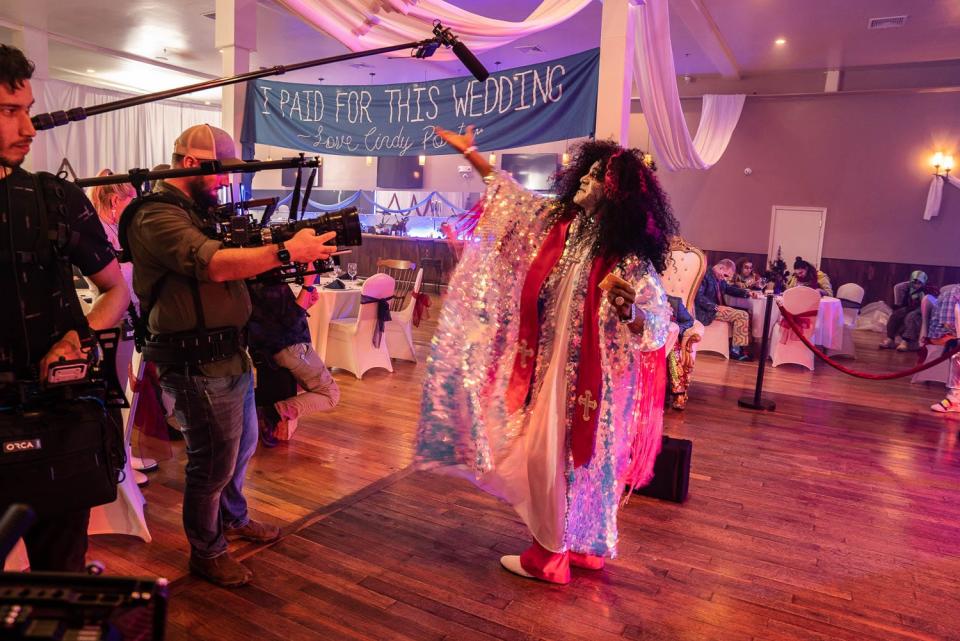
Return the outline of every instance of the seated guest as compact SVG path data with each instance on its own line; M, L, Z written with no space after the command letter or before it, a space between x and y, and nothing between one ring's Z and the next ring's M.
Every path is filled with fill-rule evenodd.
M927 285L928 276L921 269L911 272L909 282L898 284L894 289L894 310L887 323L887 338L878 346L882 349L888 349L894 346L896 337L900 336L901 340L896 346L897 351L911 351L919 348L919 337L922 323L921 302L925 295L938 296L939 288Z
M763 277L754 270L753 262L748 258L742 257L736 261L736 273L733 282L734 285L750 290L757 290L762 289L765 283Z
M672 408L678 410L684 410L688 397L687 393L693 366L692 358L684 355L683 339L686 331L693 326L694 320L680 298L668 295L667 300L671 307L671 321L677 324L679 328L679 334L673 348L667 356L667 364L669 388L669 392L672 396Z
M695 316L705 327L715 320L731 323L732 329L732 347L729 353L733 359L740 361L751 360L745 349L749 344L750 339L749 324L749 315L747 311L730 307L725 304L724 295L728 294L732 296L745 298L750 296L749 292L728 282L734 275L735 265L731 259L723 259L707 271L697 293L695 301Z
M927 339L929 343L945 345L944 349L950 349L949 341L957 339L957 320L955 311L957 303L960 302L960 288L954 288L945 295L940 297L935 305L928 323ZM931 410L941 413L953 413L960 412L960 355L955 355L949 361L948 377L946 382L947 390L946 398L931 406Z
M317 411L328 411L338 404L340 396L338 385L313 347L307 322L307 311L320 297L313 286L303 286L298 296L294 295L288 283L250 282L248 286L252 309L247 329L250 352L258 372L255 392L261 443L266 447L276 447L278 440L290 440L297 425L297 419L302 415ZM296 394L298 385L306 391L302 394Z
M798 286L805 286L819 291L823 296L833 296L833 290L829 277L823 272L819 270L810 263L799 257L797 257L793 266L794 272L788 277L787 284L787 289Z

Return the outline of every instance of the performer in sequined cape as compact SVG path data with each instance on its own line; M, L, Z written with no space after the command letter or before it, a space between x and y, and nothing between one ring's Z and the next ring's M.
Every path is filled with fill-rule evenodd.
M646 484L661 441L665 371L663 348L671 313L655 267L662 269L668 238L677 228L658 184L638 152L602 142L585 142L569 168L556 176L557 199L549 199L521 188L509 175L492 171L472 146L472 130L464 136L438 131L452 146L464 152L488 182L483 211L449 286L428 362L417 445L418 460L468 477L481 487L511 503L531 530L535 543L520 557L503 557L504 567L517 573L559 583L569 582L569 565L599 569L605 556L615 557L618 534L616 516L626 484ZM586 304L596 255L611 248L616 254L610 263L613 273L632 286L601 297L594 313L599 343L600 396L578 395L576 386L582 357ZM538 292L539 334L535 351L519 340L523 287L553 229L568 211L576 214L569 226L560 256ZM599 411L589 463L576 465L571 449L572 424L579 412ZM526 351L535 361L528 395L518 410L510 412L511 377ZM600 200L590 208L596 219L573 202L586 200L585 189ZM602 216L621 216L619 231L617 225L603 224Z

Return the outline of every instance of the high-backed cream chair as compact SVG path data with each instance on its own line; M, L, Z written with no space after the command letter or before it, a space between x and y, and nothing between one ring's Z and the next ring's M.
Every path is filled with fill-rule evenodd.
M677 236L671 239L670 256L665 269L661 275L662 283L667 294L680 298L691 315L695 317L695 297L706 271L706 258L702 251L686 242L682 237ZM687 380L691 379L698 344L704 335L704 325L695 319L693 326L685 332L681 340L681 358L679 364L683 369ZM681 399L674 398L674 407L681 410L686 400L684 392ZM674 337L677 332L670 332Z

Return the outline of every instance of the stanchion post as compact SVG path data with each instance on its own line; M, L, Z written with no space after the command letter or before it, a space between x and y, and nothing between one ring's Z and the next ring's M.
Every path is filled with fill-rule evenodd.
M773 292L766 293L766 300L761 345L761 351L758 366L757 378L753 397L743 397L738 400L739 407L759 410L774 411L776 407L775 402L767 398L762 398L762 390L765 367L769 350L770 326L773 304Z

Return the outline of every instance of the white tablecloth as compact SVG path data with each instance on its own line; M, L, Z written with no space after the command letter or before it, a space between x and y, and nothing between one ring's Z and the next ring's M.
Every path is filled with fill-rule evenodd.
M812 343L831 349L841 349L843 337L843 310L841 301L837 298L824 296L820 301L812 339ZM729 306L747 309L751 316L751 331L753 338L761 339L764 318L765 298L754 298L746 299L727 296L726 299ZM775 304L771 314L770 331L780 319L780 311Z
M323 278L318 285L317 291L320 295L318 302L308 310L308 324L315 349L323 360L326 356L326 348L329 324L333 320L345 318L357 317L359 313L362 282L358 281L343 281L347 289L328 289L323 286L334 280L330 278Z

